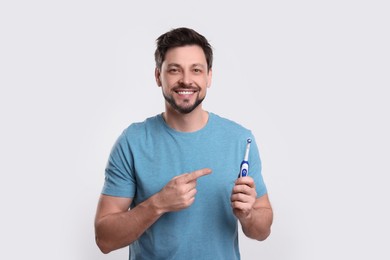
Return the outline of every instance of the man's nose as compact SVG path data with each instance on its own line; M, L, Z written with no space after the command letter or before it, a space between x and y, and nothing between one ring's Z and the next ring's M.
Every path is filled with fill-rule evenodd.
M181 76L182 76L180 80L180 83L186 85L192 85L193 81L192 80L192 76L191 78L190 72L183 72Z

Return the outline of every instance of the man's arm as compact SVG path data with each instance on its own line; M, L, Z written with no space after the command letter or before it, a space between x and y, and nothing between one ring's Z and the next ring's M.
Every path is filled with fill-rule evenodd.
M255 239L262 241L266 239L270 235L271 231L271 227L273 220L273 212L269 202L268 195L266 194L258 198L257 198L253 206L251 213L248 217L239 219L242 226L243 231L246 236Z
M259 240L261 241L266 239L270 235L272 222L273 222L273 211L267 194L257 198L254 181L251 177L242 177L237 180L232 192L232 196L231 197L233 212L240 222L244 233L247 237Z
M154 196L133 208L135 209L128 210L133 199L129 198L114 197L105 195L101 195L98 205L95 220L95 237L97 245L103 253L108 253L112 251L126 246L137 240L139 236L143 234L163 213L156 205Z
M104 253L108 253L112 251L126 246L132 243L136 240L154 223L166 212L177 211L188 207L194 202L196 191L196 180L200 177L211 173L211 170L207 168L180 175L172 179L163 189L129 211L132 200L131 198L126 198L101 195L98 205L95 220L95 236L96 242L100 249Z

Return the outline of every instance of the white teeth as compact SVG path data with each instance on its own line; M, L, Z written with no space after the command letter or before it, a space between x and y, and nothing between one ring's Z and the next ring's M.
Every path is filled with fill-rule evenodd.
M178 94L185 95L194 93L191 91L179 91Z

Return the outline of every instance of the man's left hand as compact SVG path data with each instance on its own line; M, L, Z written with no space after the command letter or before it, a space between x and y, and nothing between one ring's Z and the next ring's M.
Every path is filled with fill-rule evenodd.
M233 188L231 198L231 203L234 215L239 219L245 219L250 217L257 195L253 178L248 176L244 177L241 177L237 179Z

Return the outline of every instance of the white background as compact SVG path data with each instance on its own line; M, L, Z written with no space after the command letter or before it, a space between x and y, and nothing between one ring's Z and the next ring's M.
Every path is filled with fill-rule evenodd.
M263 172L275 214L272 235L263 243L241 237L240 244L243 259L307 260L320 259L389 259L389 221L390 127L389 117L390 25L388 1L238 1L128 1L79 1L1 1L0 6L0 117L1 202L0 229L1 259L127 259L127 248L103 256L94 243L93 221L98 197L103 184L104 170L110 149L120 132L131 123L159 113L163 110L163 98L153 79L155 39L170 29L183 26L191 27L206 36L214 47L215 56L213 84L203 105L206 109L239 122L253 131L259 145L264 167Z

